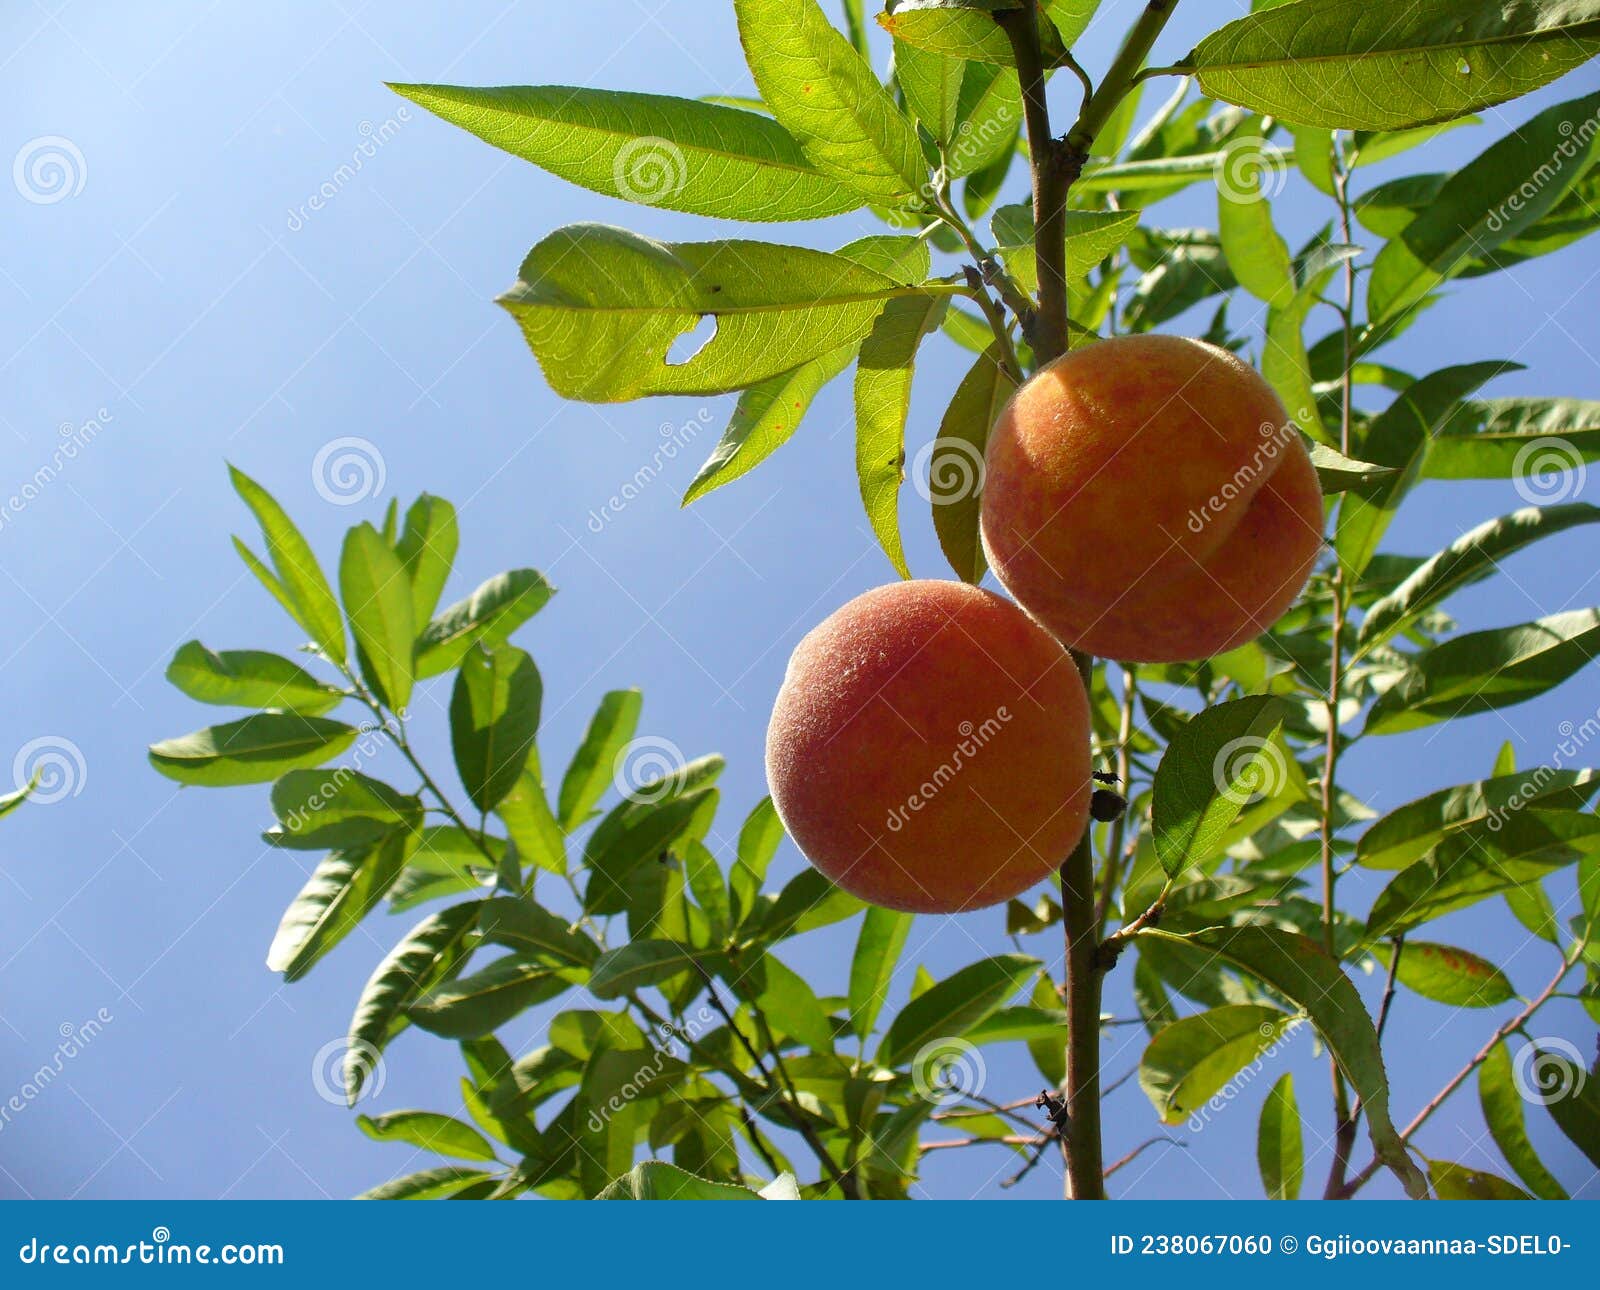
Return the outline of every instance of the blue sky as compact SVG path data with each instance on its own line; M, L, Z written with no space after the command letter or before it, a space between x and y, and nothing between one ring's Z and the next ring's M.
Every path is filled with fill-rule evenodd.
M97 1018L97 1032L25 1109L0 1123L0 1196L343 1196L419 1165L405 1148L369 1142L318 1090L315 1056L343 1036L356 991L409 920L398 916L350 938L304 982L285 988L262 964L279 912L302 883L301 858L262 847L266 790L181 791L147 769L144 746L215 719L166 685L161 673L179 642L291 650L299 637L237 563L227 535L249 529L223 468L230 459L276 492L330 563L343 528L423 489L451 498L462 512L455 595L505 567L542 567L561 592L520 637L545 676L545 761L561 765L605 689L639 684L646 695L642 732L726 757L724 833L761 797L764 721L790 649L812 622L892 573L861 517L853 475L848 382L827 390L792 443L758 473L682 512L677 500L724 424L733 398L566 405L549 392L511 322L492 302L532 243L559 223L602 219L670 239L731 232L829 247L878 228L868 214L760 230L630 207L570 187L408 107L381 82L574 83L682 94L749 91L728 6L687 0L592 0L585 4L290 3L254 6L38 0L0 15L0 160L45 146L67 157L71 195L45 203L0 184L0 495L18 491L67 439L87 442L0 530L0 765L40 739L79 750L67 796L6 819L0 850L0 1103L51 1060L64 1035ZM1593 301L1600 241L1460 287L1386 357L1415 372L1477 359L1514 358L1529 369L1498 380L1493 393L1600 397ZM1349 787L1378 810L1484 773L1505 738L1533 765L1600 703L1592 665L1556 694L1508 711L1363 745L1349 760ZM1113 1192L1143 1197L1260 1195L1253 1162L1256 1105L1279 1070L1294 1069L1315 1140L1327 1134L1326 1069L1304 1031L1231 1109L1180 1150L1153 1151L1114 1180ZM1504 576L1457 597L1450 608L1467 628L1517 622L1597 602L1594 540L1580 529L1510 560ZM1457 1015L1402 994L1391 1031L1395 1109L1408 1117L1482 1041L1499 1016ZM1425 554L1521 501L1509 484L1426 485L1391 532L1388 549ZM384 1090L366 1109L459 1107L453 1047L413 1032L390 1050ZM1418 154L1373 169L1372 179L1457 165L1540 107L1596 88L1593 65ZM918 960L940 973L1007 946L994 912L917 922L897 990ZM1490 953L1530 995L1554 966L1498 906L1485 906L1439 931ZM349 436L377 445L384 482L375 501L334 505L313 484L318 452ZM934 1196L994 1196L1010 1161L988 1149L932 1157L923 1185ZM1443 1158L1493 1166L1470 1089L1429 1125L1423 1146ZM945 341L922 365L908 451L926 442L964 364ZM790 959L826 993L839 990L851 925L798 941ZM1157 1131L1148 1103L1131 1083L1107 1102L1109 1156ZM587 520L657 455L665 431L689 445L596 533ZM922 504L906 489L906 552L919 575L947 575ZM988 1052L989 1094L1023 1097L1039 1082L1021 1049ZM1186 5L1157 50L1167 62L1239 4ZM1102 69L1133 4L1107 0L1079 55ZM1529 1123L1552 1168L1575 1185L1592 1173L1535 1109ZM437 683L413 704L434 764L447 764L442 689ZM1327 216L1296 179L1276 209L1296 243ZM1205 186L1157 207L1151 219L1172 227L1214 218ZM1561 1003L1540 1016L1538 1030L1592 1048L1593 1023ZM1107 1041L1109 1076L1135 1064L1143 1033L1127 1027ZM1056 1195L1060 1173L1053 1159L1014 1194ZM1117 980L1109 1006L1127 1013L1126 980ZM504 1037L526 1047L538 1028L526 1023ZM1027 947L1058 962L1053 936ZM1364 903L1377 881L1350 880ZM785 846L778 873L802 862Z

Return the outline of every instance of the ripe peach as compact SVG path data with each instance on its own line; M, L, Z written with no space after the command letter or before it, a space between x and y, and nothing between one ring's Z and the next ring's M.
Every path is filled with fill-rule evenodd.
M769 726L766 749L767 776L779 817L807 859L839 886L869 902L909 912L950 913L987 906L1019 894L1051 873L1066 858L1085 830L1091 790L1089 715L1084 687L1069 653L1011 602L970 585L943 581L908 581L877 588L850 601L805 636L790 660Z
M1055 360L1022 386L1004 409L990 436L981 517L982 540L991 566L1002 584L1030 614L1070 647L1131 662L1179 662L1218 654L1258 636L1284 613L1302 590L1322 545L1323 513L1320 486L1301 438L1271 386L1247 364L1221 348L1185 338L1149 335L1102 341Z

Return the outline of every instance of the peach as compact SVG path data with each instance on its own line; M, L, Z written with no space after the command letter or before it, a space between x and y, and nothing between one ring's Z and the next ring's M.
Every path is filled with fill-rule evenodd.
M866 901L907 912L950 913L984 907L1016 896L1052 873L1076 845L1086 826L1091 791L1090 720L1084 687L1071 655L1015 605L994 593L948 581L909 581L875 588L845 605L803 637L789 663L767 733L766 762L769 785L780 819L807 859L836 884Z
M1272 625L1298 597L1324 540L1320 485L1299 432L1269 384L1240 358L1207 343L1176 337L1149 335L1101 341L1055 360L1019 388L997 420L988 445L981 520L983 546L998 580L1030 614L1070 647L1128 662L1164 663L1206 658L1248 642Z

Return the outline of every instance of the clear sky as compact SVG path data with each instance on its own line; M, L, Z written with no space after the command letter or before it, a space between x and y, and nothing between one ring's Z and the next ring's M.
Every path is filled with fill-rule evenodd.
M40 203L13 184L0 193L0 496L18 492L69 438L87 442L0 531L0 772L34 740L79 750L65 797L9 816L0 834L0 1104L54 1059L63 1035L97 1018L97 1033L0 1131L0 1196L344 1196L420 1165L407 1148L369 1142L318 1090L316 1054L343 1036L356 993L408 917L353 935L305 981L286 988L262 964L274 926L313 857L265 849L266 789L181 791L146 767L144 746L218 718L170 689L161 674L179 642L291 650L300 638L238 564L227 537L250 529L223 469L229 459L272 488L332 564L343 528L425 488L458 504L463 537L453 594L506 567L540 566L561 592L520 637L544 673L546 762L561 765L604 689L638 684L646 695L642 732L726 757L724 833L761 797L764 721L790 649L812 622L893 573L862 518L853 474L848 380L823 394L792 443L757 473L683 512L680 495L722 429L733 397L592 407L560 403L546 386L511 321L492 303L533 241L560 223L601 219L664 237L761 236L830 248L878 227L866 212L822 225L717 225L577 191L403 104L381 82L572 83L691 95L750 92L728 5L697 0L216 4L37 0L0 11L0 162L48 139L70 168L68 196ZM1600 239L1458 288L1386 357L1412 371L1502 357L1526 364L1493 393L1600 397L1594 308ZM1381 812L1429 789L1485 775L1503 739L1534 765L1600 704L1593 665L1555 694L1524 706L1362 746L1349 762L1349 787ZM1112 1181L1115 1195L1259 1196L1253 1153L1257 1104L1280 1070L1295 1069L1314 1144L1328 1133L1327 1073L1305 1030L1231 1108L1181 1148L1151 1152ZM1594 538L1583 528L1512 558L1503 576L1457 597L1449 607L1468 628L1519 622L1598 601ZM1502 1019L1483 1011L1456 1015L1402 993L1390 1033L1395 1109L1407 1119ZM1427 485L1391 532L1388 549L1425 554L1521 501L1509 484ZM459 1108L454 1046L413 1031L390 1050L384 1090L364 1109ZM1596 89L1594 65L1370 176L1454 167L1545 104ZM919 960L939 974L1007 946L999 910L915 925L895 1001ZM1496 903L1448 921L1437 935L1485 949L1531 995L1554 965ZM318 452L346 436L376 444L384 479L375 500L330 504L313 484ZM922 1186L935 1197L994 1196L1012 1161L988 1147L931 1158ZM1429 1154L1498 1168L1468 1090L1425 1131ZM942 338L923 363L907 452L926 443L965 363ZM809 935L787 955L825 993L841 992L853 924ZM1148 1102L1132 1082L1108 1100L1109 1157L1158 1131ZM1238 0L1186 4L1156 52L1166 62L1244 6ZM597 533L588 520L688 422L690 445ZM990 1096L1020 1098L1040 1083L1020 1044L986 1050ZM948 577L923 506L910 488L902 516L914 572ZM1531 1132L1557 1174L1576 1186L1592 1172L1534 1107ZM1107 0L1079 55L1101 69L1135 4ZM1296 244L1328 217L1297 178L1276 208ZM443 688L436 683L414 705L433 763L447 766ZM1155 207L1151 221L1178 227L1214 219L1208 186ZM1592 1049L1594 1025L1569 1003L1541 1013L1538 1030ZM1109 1077L1135 1065L1144 1033L1129 1026L1106 1043ZM1013 1194L1058 1194L1054 1159ZM1364 904L1379 883L1358 873L1347 884ZM527 1021L504 1034L513 1047L537 1040ZM1108 1005L1128 1013L1124 968ZM1059 964L1055 935L1027 947ZM776 872L801 864L786 845Z

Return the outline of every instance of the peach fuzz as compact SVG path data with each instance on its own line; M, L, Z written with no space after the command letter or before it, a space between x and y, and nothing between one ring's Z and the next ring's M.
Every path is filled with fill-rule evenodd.
M988 444L981 521L983 546L998 580L1030 614L1070 647L1122 661L1160 663L1204 659L1250 641L1274 623L1300 594L1322 546L1323 508L1319 482L1301 437L1272 388L1253 368L1223 349L1192 339L1151 335L1100 341L1050 363L1018 390L997 420Z
M1075 664L1060 644L1007 599L963 583L911 580L874 589L845 604L802 639L789 663L766 737L768 783L781 821L806 857L837 885L871 903L918 913L951 913L993 905L1025 891L1057 869L1085 831L1091 791L1090 722L1085 691Z

